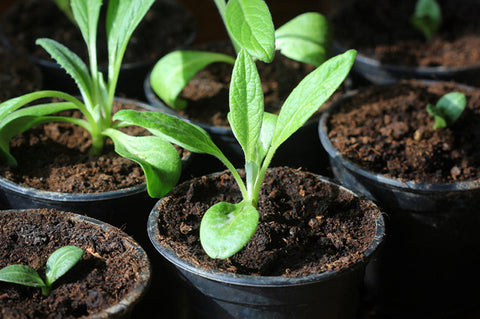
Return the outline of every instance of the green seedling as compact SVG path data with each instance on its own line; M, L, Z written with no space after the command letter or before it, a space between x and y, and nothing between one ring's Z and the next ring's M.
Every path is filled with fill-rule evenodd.
M452 92L444 95L439 99L435 105L427 104L426 108L428 113L434 116L434 122L433 129L444 128L450 126L458 119L464 110L466 106L466 97L463 93L459 92Z
M228 29L237 44L241 46L233 68L229 92L229 108L228 120L236 138L243 149L245 161L245 182L241 177L233 165L213 142L205 131L195 125L166 114L155 112L140 112L132 110L121 110L113 117L126 125L140 125L154 134L193 152L209 154L217 158L229 169L240 189L243 199L239 204L220 202L209 208L203 217L200 228L200 236L202 247L211 258L228 258L237 252L248 242L255 231L259 221L258 200L262 182L276 149L306 122L335 91L342 83L351 69L357 52L350 50L326 61L303 79L287 98L278 116L264 111L264 102L260 78L252 55L244 48L241 40L242 29L233 27ZM273 54L274 46L269 44L269 54ZM273 41L273 33L265 36ZM225 19L230 19L228 9ZM230 0L228 4L240 1ZM265 19L272 19L269 15Z
M112 110L115 92L123 57L129 40L133 32L155 0L123 0L109 1L106 18L106 29L108 44L108 73L106 82L97 65L97 28L102 0L71 0L70 5L73 15L88 48L89 68L75 53L56 41L44 38L36 40L66 71L75 81L83 100L59 91L37 91L0 103L0 158L12 166L16 166L17 162L10 152L9 145L11 138L36 125L49 122L69 122L80 126L90 133L92 142L90 152L95 155L101 154L107 138L112 138L117 154L141 164L145 174L149 193L152 197L161 197L175 185L179 178L179 170L181 163L178 153L170 143L161 141L158 137L152 136L133 137L121 132L119 124L112 121ZM85 119L54 115L63 110L78 110L82 112ZM65 102L44 103L39 101L44 98L54 98ZM25 105L34 102L29 106Z
M440 27L442 22L442 18L441 9L438 3L434 0L418 0L416 4L414 13L411 17L410 21L412 25L423 33L428 42L438 30Z
M52 284L71 269L83 256L84 252L81 248L74 246L65 246L58 249L51 254L46 262L45 277L45 282L40 276L36 270L26 265L17 264L7 266L1 269L0 270L0 281L24 285L25 286L36 287L41 288L42 293L44 296L48 296L51 290Z
M331 37L330 25L325 17L318 13L311 12L300 15L291 20L275 31L272 21L268 18L270 14L268 8L263 0L238 0L232 1L214 0L215 4L226 27L232 44L238 54L240 48L244 48L254 58L268 63L273 60L275 49L280 50L282 54L292 59L317 66L323 63L330 55ZM150 81L153 91L169 106L175 109L184 109L187 105L186 101L179 98L180 93L191 79L201 70L210 64L218 62L234 65L235 59L225 54L211 52L191 51L175 51L165 56L158 61L151 72ZM232 37L232 32L237 33L238 37Z

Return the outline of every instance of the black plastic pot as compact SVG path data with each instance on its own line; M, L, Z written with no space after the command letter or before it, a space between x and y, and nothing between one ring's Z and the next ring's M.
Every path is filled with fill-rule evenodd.
M305 170L327 176L331 175L328 162L328 157L326 153L321 147L317 132L317 121L310 120L296 132L283 144L280 147L275 154L271 166L278 166L301 167ZM197 125L204 129L210 136L214 142L224 153L229 160L231 160L235 167L243 167L244 163L244 157L243 152L231 129L227 127L221 127L208 125L201 123L192 121L181 115L166 105L154 92L150 83L150 74L144 79L144 90L146 98L149 104L165 113L173 115L183 120ZM212 163L211 158L209 158L208 165L212 165L209 170L201 169L206 166L199 167L201 175L211 173L223 169L223 165L216 165Z
M356 318L360 286L366 264L373 257L384 238L384 222L382 214L375 219L376 226L376 234L365 253L365 257L360 261L341 271L331 271L294 278L290 278L279 276L256 276L236 274L213 270L204 269L189 261L181 259L169 248L162 245L157 238L159 232L158 223L158 217L161 213L157 208L158 203L152 210L148 222L148 233L151 241L160 254L174 266L178 274L188 287L192 309L191 318L209 318L213 319L248 318L278 319L287 318L305 319L310 318ZM323 181L328 180L322 177L318 178Z
M348 160L335 149L328 137L328 118L339 103L334 103L323 115L319 124L319 133L322 144L330 156L330 161L335 178L348 188L363 194L375 202L387 213L386 222L387 237L383 248L374 262L367 267L366 283L367 299L372 302L380 313L387 314L389 318L458 318L461 314L478 306L480 276L478 272L480 265L480 238L477 233L480 226L480 216L477 211L480 204L480 181L439 184L417 183L410 181L403 181L370 172Z
M146 60L141 60L122 64L119 77L117 84L116 95L123 96L130 98L143 99L144 96L142 83L148 73L153 67L160 56ZM57 90L72 94L79 94L78 88L72 78L52 59L40 58L33 55L28 55L28 58L40 69L43 79L43 89L48 89ZM180 42L176 44L169 43L164 45L171 48L171 50L166 50L165 54L172 50L186 48L193 43L197 35L197 29L195 28L187 35L184 42ZM11 43L0 29L0 41L8 48L17 54L25 50L24 48L18 48L11 44ZM160 1L166 5L178 7L183 10L187 10L182 4L176 1L168 0L156 0ZM106 65L100 65L99 69L103 74L106 79L108 71ZM5 15L12 14L11 9L6 11ZM189 18L194 21L193 15ZM153 56L159 53L152 52ZM63 44L68 47L68 42ZM165 26L159 25L159 29ZM160 35L165 31L159 31ZM98 32L105 32L102 29ZM155 38L150 41L157 41ZM100 45L106 45L105 42Z
M151 267L147 255L140 245L124 233L123 240L123 245L128 248L131 248L137 257L138 264L135 281L135 286L115 304L110 307L99 312L85 317L88 319L126 319L131 318L132 312L134 308L144 297L148 290L151 278ZM66 219L91 227L100 227L105 234L114 231L118 231L115 227L99 220L78 214L61 211ZM33 209L27 209L23 210L10 210L0 211L0 218L10 213L34 214L37 212ZM53 233L46 236L56 236ZM54 316L54 314L49 315Z

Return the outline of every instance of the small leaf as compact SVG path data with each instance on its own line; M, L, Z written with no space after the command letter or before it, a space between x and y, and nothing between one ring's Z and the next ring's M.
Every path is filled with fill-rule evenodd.
M153 90L166 104L175 109L182 109L186 107L186 101L179 99L178 96L187 84L195 75L199 71L211 63L220 62L228 63L234 65L235 59L230 56L217 53L194 51L175 51L166 55L159 60L154 67L151 73L150 82Z
M463 93L459 92L452 92L444 95L439 99L435 106L429 103L426 108L427 108L428 113L434 116L434 122L433 129L444 128L453 124L460 116L464 110L466 106L466 97Z
M84 252L81 248L74 246L65 246L58 249L51 254L47 261L46 266L46 285L51 286L56 280L62 276L72 268L82 257Z
M332 41L332 31L327 19L321 14L314 12L308 12L300 15L291 20L275 31L276 44L276 48L282 52L282 54L294 60L319 66L329 58Z
M102 4L102 0L71 0L71 8L76 21L79 28L81 32L83 37L89 48L95 47L96 43L97 27L100 14L100 9Z
M342 83L348 74L354 62L356 55L356 50L350 50L342 54L331 58L304 78L300 83L287 98L283 106L278 117L274 134L271 151L275 151L278 147L304 124L322 105L335 91Z
M415 10L410 20L411 24L416 28L422 32L427 40L430 40L433 35L437 32L440 27L442 22L442 18L441 9L438 3L434 0L418 0L416 4Z
M173 188L177 183L180 177L181 171L181 161L178 153L174 146L158 137L154 136L139 136L141 137L130 136L114 129L109 129L105 132L114 142L115 150L118 154L139 164L143 169L146 179L147 189L150 196L154 198L161 198Z
M255 207L245 201L237 204L233 204L224 202L219 202L208 209L201 221L200 232L200 238L202 246L209 257L224 259L230 257L244 247L253 235L258 224L259 216L258 212Z
M230 111L228 114L228 119L233 132L243 149L245 154L246 161L254 161L256 156L256 149L262 124L262 119L264 111L262 86L260 80L255 64L252 60L251 56L242 48L236 60L233 71L231 80L229 97Z
M257 158L256 162L261 162L265 157L271 144L273 137L275 129L278 116L275 114L265 112L263 116L263 121L260 135L260 139L258 140L257 151Z
M44 282L36 271L32 268L28 266L24 265L11 265L0 269L0 281L19 284L32 287L44 287L45 283Z
M234 40L236 44L247 50L250 55L267 63L272 61L274 57L275 47L275 38L273 22L268 8L263 0L231 0L227 2L225 17L225 23L228 31Z

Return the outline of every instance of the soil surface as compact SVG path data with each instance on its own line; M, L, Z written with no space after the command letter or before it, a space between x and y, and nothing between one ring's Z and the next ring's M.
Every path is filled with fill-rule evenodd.
M11 152L18 162L18 166L14 168L0 162L0 175L20 185L43 190L67 193L95 193L111 191L127 188L145 183L145 178L141 167L134 162L120 156L115 152L112 141L108 139L103 154L99 156L94 156L89 153L91 142L90 135L81 127L68 123L50 123L35 127L13 138L10 144ZM136 127L130 127L125 130L129 135L147 135L146 130ZM135 108L135 104L115 104L114 111L123 108ZM178 147L179 154L182 158L187 153ZM81 116L79 112L75 112L76 118Z
M287 168L275 168L268 172L264 181L259 200L260 223L253 237L245 247L231 258L224 260L213 260L206 255L201 247L199 239L199 227L201 218L207 209L215 203L222 201L234 203L241 201L241 195L236 184L229 173L220 174L213 178L202 177L176 187L156 208L160 211L159 218L160 235L156 235L163 245L172 247L180 257L188 260L201 267L218 269L239 274L283 276L297 277L307 274L342 269L364 258L364 252L375 235L375 223L373 218L379 214L378 208L371 203L357 198L333 185L321 181L313 174Z
M372 172L406 180L429 183L447 183L461 181L475 180L480 178L480 150L477 145L480 137L480 91L476 89L469 89L450 83L428 85L412 81L389 86L371 87L348 99L343 100L327 122L329 138L334 146L347 158ZM467 98L467 106L461 116L452 126L442 129L433 129L434 118L426 110L427 103L435 104L442 95L455 91L463 92Z
M66 274L53 284L52 290L49 296L43 296L39 288L27 287L15 284L0 282L0 318L76 318L96 313L118 302L138 283L141 264L138 261L138 256L133 247L124 240L125 234L117 229L106 231L97 226L74 220L69 220L55 211L43 209L27 215L15 212L0 215L0 268L13 264L21 264L28 265L38 271L41 277L44 277L46 260L52 252L63 246L74 245L82 248L85 252L80 262Z
M443 20L440 30L430 41L426 41L422 33L413 27L410 23L410 17L414 11L416 0L358 0L349 5L344 5L342 10L337 11L332 17L336 39L343 47L357 49L362 53L388 64L410 66L434 67L439 66L457 67L474 66L480 65L480 5L479 0L438 0L442 12Z
M229 87L233 66L226 63L214 63L201 71L189 82L180 95L180 98L185 99L188 105L186 109L178 112L183 116L196 122L213 126L228 127L227 114L229 111ZM280 112L281 106L291 92L307 74L314 70L314 66L294 61L285 57L277 51L274 59L272 63L257 62L258 71L261 79L264 96L264 103L265 111L276 114ZM233 49L228 46L215 43L211 43L199 48L200 50L220 52L234 55ZM320 112L316 113L311 120L319 119ZM322 111L326 106L324 104Z
M0 99L0 103L14 97L38 90L41 87L39 71L25 58L20 55L14 55L0 44Z
M0 28L5 34L12 45L17 49L24 50L29 54L44 59L50 60L50 57L43 48L35 44L36 38L50 38L58 41L80 56L83 60L87 61L87 48L79 30L51 0L23 0L17 2L1 19ZM190 43L194 40L193 36L196 31L196 22L192 15L175 1L163 0L155 3L134 32L128 44L123 63L129 63L156 60L168 52L182 47ZM99 58L99 65L107 65L107 53L105 25L105 12L108 5L104 4L102 14L99 21L97 47Z

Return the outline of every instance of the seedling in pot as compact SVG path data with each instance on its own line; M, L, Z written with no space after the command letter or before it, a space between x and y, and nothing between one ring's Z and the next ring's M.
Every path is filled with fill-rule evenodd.
M48 296L51 290L52 284L58 279L66 273L74 266L75 266L82 257L84 252L81 248L74 246L65 246L58 249L51 254L46 262L45 277L45 282L40 276L37 271L29 266L18 264L10 265L0 269L0 281L24 285L25 286L36 287L41 288L42 293L44 296Z
M434 0L418 0L416 4L414 13L411 17L410 21L412 25L423 33L427 41L431 39L433 35L437 32L440 27L442 22L442 18L441 9L438 3Z
M240 189L243 199L240 203L219 202L207 210L201 222L200 231L201 244L208 255L213 258L228 258L237 252L248 242L255 231L259 221L258 200L263 179L277 149L286 140L308 120L342 83L352 67L357 51L351 50L328 60L304 78L288 97L278 115L272 114L264 111L264 102L260 79L254 60L247 50L241 47L234 66L230 85L229 100L230 111L228 115L228 120L235 136L243 150L245 158L245 182L240 176L236 169L209 137L207 133L196 125L188 123L170 115L154 112L140 112L132 110L122 110L115 114L114 118L128 125L138 125L146 128L152 133L193 152L204 153L217 157L229 169ZM242 30L237 28L229 28L230 33L237 43L241 43ZM273 54L273 29L271 34L265 36L272 41L269 54ZM263 19L272 19L269 14ZM226 20L230 18L227 9Z
M427 104L426 108L428 113L434 116L434 122L433 129L444 128L450 126L458 119L464 110L466 106L466 97L463 93L459 92L452 92L444 95L439 99L435 105Z
M79 27L88 49L89 61L89 68L77 55L61 44L53 40L44 38L36 40L66 71L75 80L82 98L82 101L71 95L58 91L39 91L8 100L0 105L0 158L12 166L16 166L17 162L10 152L9 145L11 138L36 125L49 122L67 122L82 126L91 136L92 144L90 152L95 155L101 154L107 138L113 139L116 153L140 164L144 171L149 192L153 196L160 197L171 189L178 181L181 163L178 153L172 145L154 136L132 137L118 130L122 126L112 120L112 110L115 92L124 53L131 35L155 0L117 0L108 2L106 21L106 29L108 45L108 73L106 82L97 65L97 28L102 0L71 0L70 4L76 24ZM86 119L55 115L55 113L66 110L80 110ZM42 98L60 99L65 102L41 103ZM25 106L33 102L38 103L31 106Z
M271 19L263 18L269 16L268 8L263 0L236 0L232 1L214 0L215 4L226 27L232 44L238 54L241 47L246 49L250 55L257 59L268 63L273 60L275 48L291 59L318 66L324 62L330 55L331 39L331 28L326 18L319 13L311 12L302 14L291 20L275 31ZM186 50L169 53L158 61L151 72L150 83L153 90L167 105L175 109L184 109L187 105L185 100L180 99L179 95L188 83L197 73L208 65L217 62L234 64L235 59L228 55L219 53ZM241 36L235 38L230 34L234 30Z

